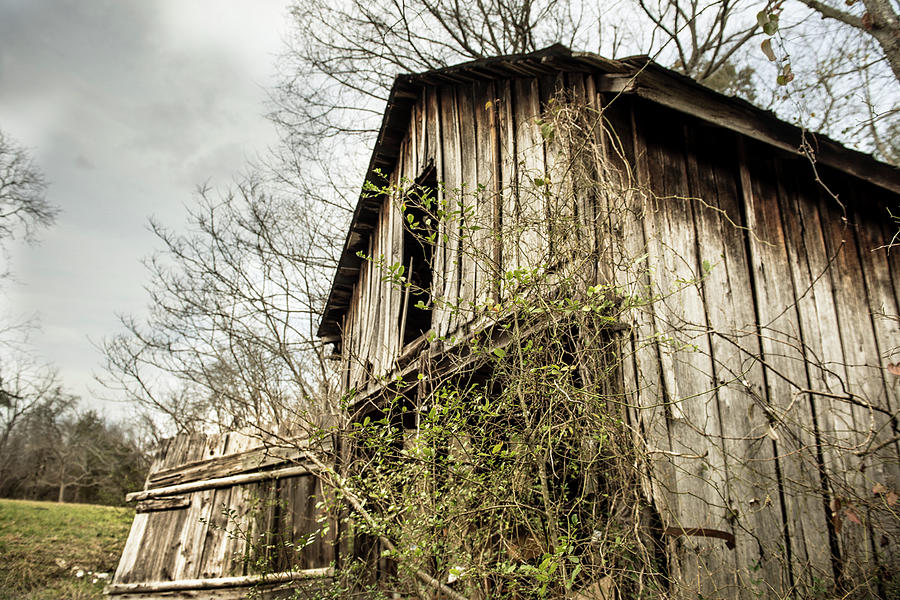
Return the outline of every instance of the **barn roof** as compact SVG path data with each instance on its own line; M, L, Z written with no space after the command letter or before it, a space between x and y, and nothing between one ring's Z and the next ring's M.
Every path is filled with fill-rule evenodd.
M683 75L660 66L644 55L617 60L607 59L592 53L574 52L560 43L533 53L486 58L416 74L403 74L396 78L389 96L381 127L366 174L365 181L380 181L379 173L388 174L393 170L410 118L412 107L424 86L460 84L488 80L549 75L565 72L601 74L598 91L634 95L755 139L792 154L803 154L800 144L804 139L814 153L818 162L879 186L900 194L900 171L864 153L847 148L824 136L807 132L781 120L770 111L761 109L740 98L726 96L708 88ZM377 220L380 200L363 193L358 200L317 335L327 341L338 341L342 318L348 307L361 262L354 249L372 231Z

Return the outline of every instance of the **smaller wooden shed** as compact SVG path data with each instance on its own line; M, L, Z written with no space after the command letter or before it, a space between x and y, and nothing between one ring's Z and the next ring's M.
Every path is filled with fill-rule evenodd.
M222 600L255 597L288 597L300 588L315 596L315 590L329 587L335 557L336 523L328 518L327 503L333 496L315 474L315 465L302 458L309 445L302 440L263 440L258 436L234 432L220 435L179 435L165 443L155 455L144 490L129 494L128 500L137 502L135 518L116 572L105 592L113 600L141 600L202 598Z

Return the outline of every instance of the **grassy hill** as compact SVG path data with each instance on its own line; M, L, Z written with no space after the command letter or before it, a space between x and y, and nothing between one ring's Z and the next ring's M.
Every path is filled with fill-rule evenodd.
M103 598L102 589L114 572L133 518L133 510L127 508L0 499L0 600L90 600Z

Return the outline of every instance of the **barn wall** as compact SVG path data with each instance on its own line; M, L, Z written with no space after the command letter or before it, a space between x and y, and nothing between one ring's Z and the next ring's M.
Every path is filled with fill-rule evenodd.
M437 195L447 208L448 217L442 221L434 258L434 301L433 328L435 335L448 340L464 335L491 301L501 300L496 284L501 273L523 267L532 267L547 260L547 236L534 224L545 219L546 206L543 194L534 192L533 178L546 176L545 144L534 121L541 113L541 98L548 99L564 79L548 78L476 82L463 85L425 88L414 109L390 183L397 186L403 181L415 180L432 165L442 186ZM399 264L401 255L402 221L398 198L383 198L378 223L370 236L364 262L344 320L342 345L347 387L362 390L394 369L399 355L399 323L402 295L397 285L384 279L384 264ZM490 232L501 225L512 233L499 248Z
M721 542L699 538L681 544L673 554L675 576L693 582L705 596L753 594L762 580L772 589L811 589L838 580L870 581L880 566L891 570L897 565L898 521L874 487L899 488L896 428L888 416L898 409L898 380L885 367L898 359L897 289L890 272L896 272L896 254L885 251L893 231L885 226L885 208L897 201L888 193L823 168L818 173L837 198L816 183L810 163L649 104L635 103L629 110L622 106L608 114L620 137L628 135L627 154L634 165L638 187L647 188L631 198L633 219L624 230L623 253L648 258L643 280L662 300L633 318L627 388L635 391L633 417L654 447L654 494L669 521L680 528L710 528L734 532L738 546L734 552L722 552Z

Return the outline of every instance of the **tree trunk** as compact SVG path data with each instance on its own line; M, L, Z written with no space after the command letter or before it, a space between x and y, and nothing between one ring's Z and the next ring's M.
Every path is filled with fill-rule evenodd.
M66 485L66 484L62 482L59 484L58 493L58 497L57 501L63 504L65 495Z

